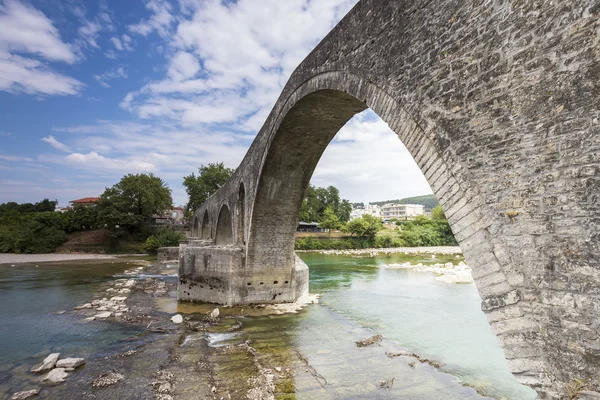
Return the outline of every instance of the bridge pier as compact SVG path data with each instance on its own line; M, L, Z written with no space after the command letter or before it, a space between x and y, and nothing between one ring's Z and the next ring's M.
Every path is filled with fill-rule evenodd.
M308 293L308 266L297 256L294 265L289 271L265 271L259 274L255 272L249 273L245 268L245 256L242 247L234 246L215 246L204 241L193 240L180 247L179 280L177 292L177 300L184 301L214 303L226 305L255 304L293 302Z

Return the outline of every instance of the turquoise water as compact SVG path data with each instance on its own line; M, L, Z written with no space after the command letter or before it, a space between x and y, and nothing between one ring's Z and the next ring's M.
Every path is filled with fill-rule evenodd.
M499 399L523 400L536 398L535 392L517 382L510 373L496 338L491 331L486 319L480 308L480 298L474 285L457 285L435 281L434 274L382 268L382 264L406 261L409 257L402 255L388 257L362 258L305 253L300 253L301 257L310 267L310 293L322 293L319 307L309 308L297 331L297 344L300 348L309 347L322 340L343 340L344 336L356 329L367 329L373 333L383 335L386 341L396 344L409 351L443 363L441 370L455 376L459 381L475 388L486 395ZM429 263L447 261L459 261L452 256L433 259L429 256L410 257L412 262ZM448 397L439 397L435 392L420 398L455 398L456 390L447 388ZM338 332L332 338L331 329ZM410 398L400 394L398 398Z

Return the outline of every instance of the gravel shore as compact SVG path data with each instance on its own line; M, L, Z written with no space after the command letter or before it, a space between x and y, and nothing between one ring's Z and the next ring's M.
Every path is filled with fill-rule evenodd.
M115 256L98 254L58 254L54 253L46 254L18 254L0 253L0 264L20 264L48 262L68 261L79 260L109 259L115 258Z
M413 254L441 254L446 255L463 254L459 246L435 246L433 247L409 247L387 248L356 249L352 250L296 250L296 252L316 252L324 254L345 255L364 255L373 256L379 254L392 254L396 253Z

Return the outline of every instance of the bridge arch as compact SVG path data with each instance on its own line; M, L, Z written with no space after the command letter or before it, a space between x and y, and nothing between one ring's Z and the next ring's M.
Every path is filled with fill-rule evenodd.
M191 233L193 237L200 237L200 225L199 218L196 214L194 217L192 222Z
M232 219L229 207L227 204L223 204L220 209L217 222L215 234L215 245L226 245L233 244L233 234Z
M200 238L203 239L209 239L212 237L211 233L210 224L211 226L209 217L208 210L205 210L203 216L201 228L199 234Z
M239 186L237 200L235 208L236 222L235 224L236 228L236 243L241 246L245 245L245 198L246 200L245 191L245 187L242 181Z
M512 285L523 281L522 275L497 254L504 254L503 242L492 235L489 229L492 224L483 206L482 195L463 166L464 159L452 151L442 133L422 127L404 107L383 89L356 75L345 72L336 71L319 74L305 82L290 95L280 113L267 143L259 171L250 224L250 232L247 243L247 268L257 270L261 273L287 271L291 280L295 263L294 240L302 199L316 165L327 146L342 126L357 113L370 108L386 122L404 144L427 179L446 215L468 263L472 266L474 278L482 300L482 308L504 348L506 358L517 379L530 384L534 375L538 380L541 349L533 349L523 358L522 348L531 348L531 342L524 340L527 335L535 335L539 328L520 308L520 292Z

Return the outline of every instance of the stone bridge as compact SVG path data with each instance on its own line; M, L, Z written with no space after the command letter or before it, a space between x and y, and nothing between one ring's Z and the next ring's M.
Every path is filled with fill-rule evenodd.
M296 69L232 179L193 214L193 239L181 253L179 299L241 304L293 301L307 291L308 269L294 254L294 237L303 194L322 153L340 128L354 115L369 107L388 123L413 156L441 204L473 273L482 301L481 306L501 344L513 375L546 398L566 398L567 385L586 377L589 389L598 391L600 366L600 95L599 1L583 0L555 1L532 0L361 0Z

